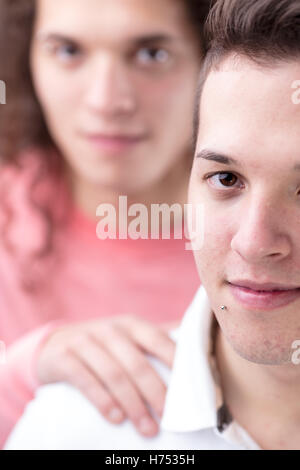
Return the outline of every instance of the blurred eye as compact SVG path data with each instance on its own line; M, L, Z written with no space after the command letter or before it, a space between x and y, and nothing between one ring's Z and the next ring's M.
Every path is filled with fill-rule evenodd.
M170 58L170 55L165 49L152 47L153 48L144 48L140 49L137 53L137 58L139 63L146 65L154 63L160 64L164 64L168 62Z
M235 188L238 181L240 181L238 177L234 174L229 172L219 172L212 175L209 175L205 178L210 181L210 185L217 188L217 189L229 187L230 188Z
M74 44L69 43L71 44L63 44L58 46L54 46L52 49L54 53L58 58L60 60L64 62L70 62L75 59L78 58L79 54L79 48Z

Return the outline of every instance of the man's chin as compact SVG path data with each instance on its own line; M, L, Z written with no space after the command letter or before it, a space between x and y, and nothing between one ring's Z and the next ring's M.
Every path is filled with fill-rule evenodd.
M270 345L266 347L258 346L255 348L252 346L245 344L237 344L230 342L233 349L241 358L247 361L252 363L261 365L280 366L284 365L291 364L291 348L284 349L279 346L275 346Z

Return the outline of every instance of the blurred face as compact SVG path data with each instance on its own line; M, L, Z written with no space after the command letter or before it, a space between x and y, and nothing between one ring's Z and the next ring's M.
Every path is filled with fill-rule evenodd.
M210 73L205 84L201 101L199 133L190 186L190 204L203 203L205 216L204 229L204 244L195 254L200 277L207 291L214 312L225 336L240 355L254 362L266 364L282 364L291 360L291 343L300 337L300 106L292 103L292 85L300 76L300 62L285 64L273 69L261 69L245 59L227 58L218 70ZM227 310L220 310L221 304L227 306Z
M97 185L102 185L129 192L149 187L169 172L174 165L186 157L190 150L191 130L191 121L194 93L200 62L200 53L197 40L187 18L183 1L162 0L38 0L34 34L31 49L31 68L34 85L51 135L72 170L78 177Z

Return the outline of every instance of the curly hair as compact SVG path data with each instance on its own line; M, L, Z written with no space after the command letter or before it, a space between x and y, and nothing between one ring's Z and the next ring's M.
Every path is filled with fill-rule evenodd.
M0 107L0 162L2 166L9 164L21 171L21 156L29 149L41 149L40 166L30 185L28 199L35 210L39 212L46 225L45 237L43 247L36 252L34 256L41 259L50 254L53 249L53 233L57 224L49 206L36 199L35 194L38 185L42 184L43 178L52 176L56 179L64 177L64 159L48 131L44 116L33 86L30 70L29 59L31 41L36 9L36 0L0 0L0 78L6 83L7 89L6 105ZM213 0L181 0L185 4L189 20L197 35L201 49L205 52L205 47L203 31L206 18ZM8 236L9 226L14 216L14 212L11 206L5 201L11 185L2 183L1 188L1 204L6 216L6 220L1 232L2 238L5 242L8 249L12 250Z

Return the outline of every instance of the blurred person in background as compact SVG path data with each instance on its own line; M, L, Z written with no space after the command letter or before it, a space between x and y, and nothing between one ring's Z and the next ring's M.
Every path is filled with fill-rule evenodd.
M189 204L204 206L205 222L197 234L201 243L193 244L195 259L202 284L184 316L176 338L176 352L168 387L160 433L149 440L138 434L127 421L117 428L104 419L83 395L68 384L52 384L41 387L12 434L5 449L121 449L300 450L300 340L300 215L300 107L299 99L300 55L300 0L218 0L211 11L205 26L208 48L200 73L195 125L197 135L195 156L190 181ZM162 455L160 462L182 464L185 456L176 452L171 455ZM106 463L125 463L119 453L113 453L111 460L107 453ZM136 456L135 466L140 462Z
M174 346L165 326L178 322L199 285L191 251L185 250L185 240L117 239L98 240L96 210L100 203L111 203L118 213L119 195L126 195L129 204L142 203L148 208L153 204L185 204L192 159L192 113L195 88L204 50L203 25L211 2L207 0L88 0L0 0L0 77L7 85L7 103L0 108L0 150L1 160L0 183L1 252L0 261L0 340L6 344L6 363L0 367L0 441L1 445L40 384L67 382L80 390L109 422L118 424L128 417L141 435L154 436L159 428L149 409L150 405L159 418L162 414L166 389L163 381L149 362L147 355L152 355L168 367L172 365Z

